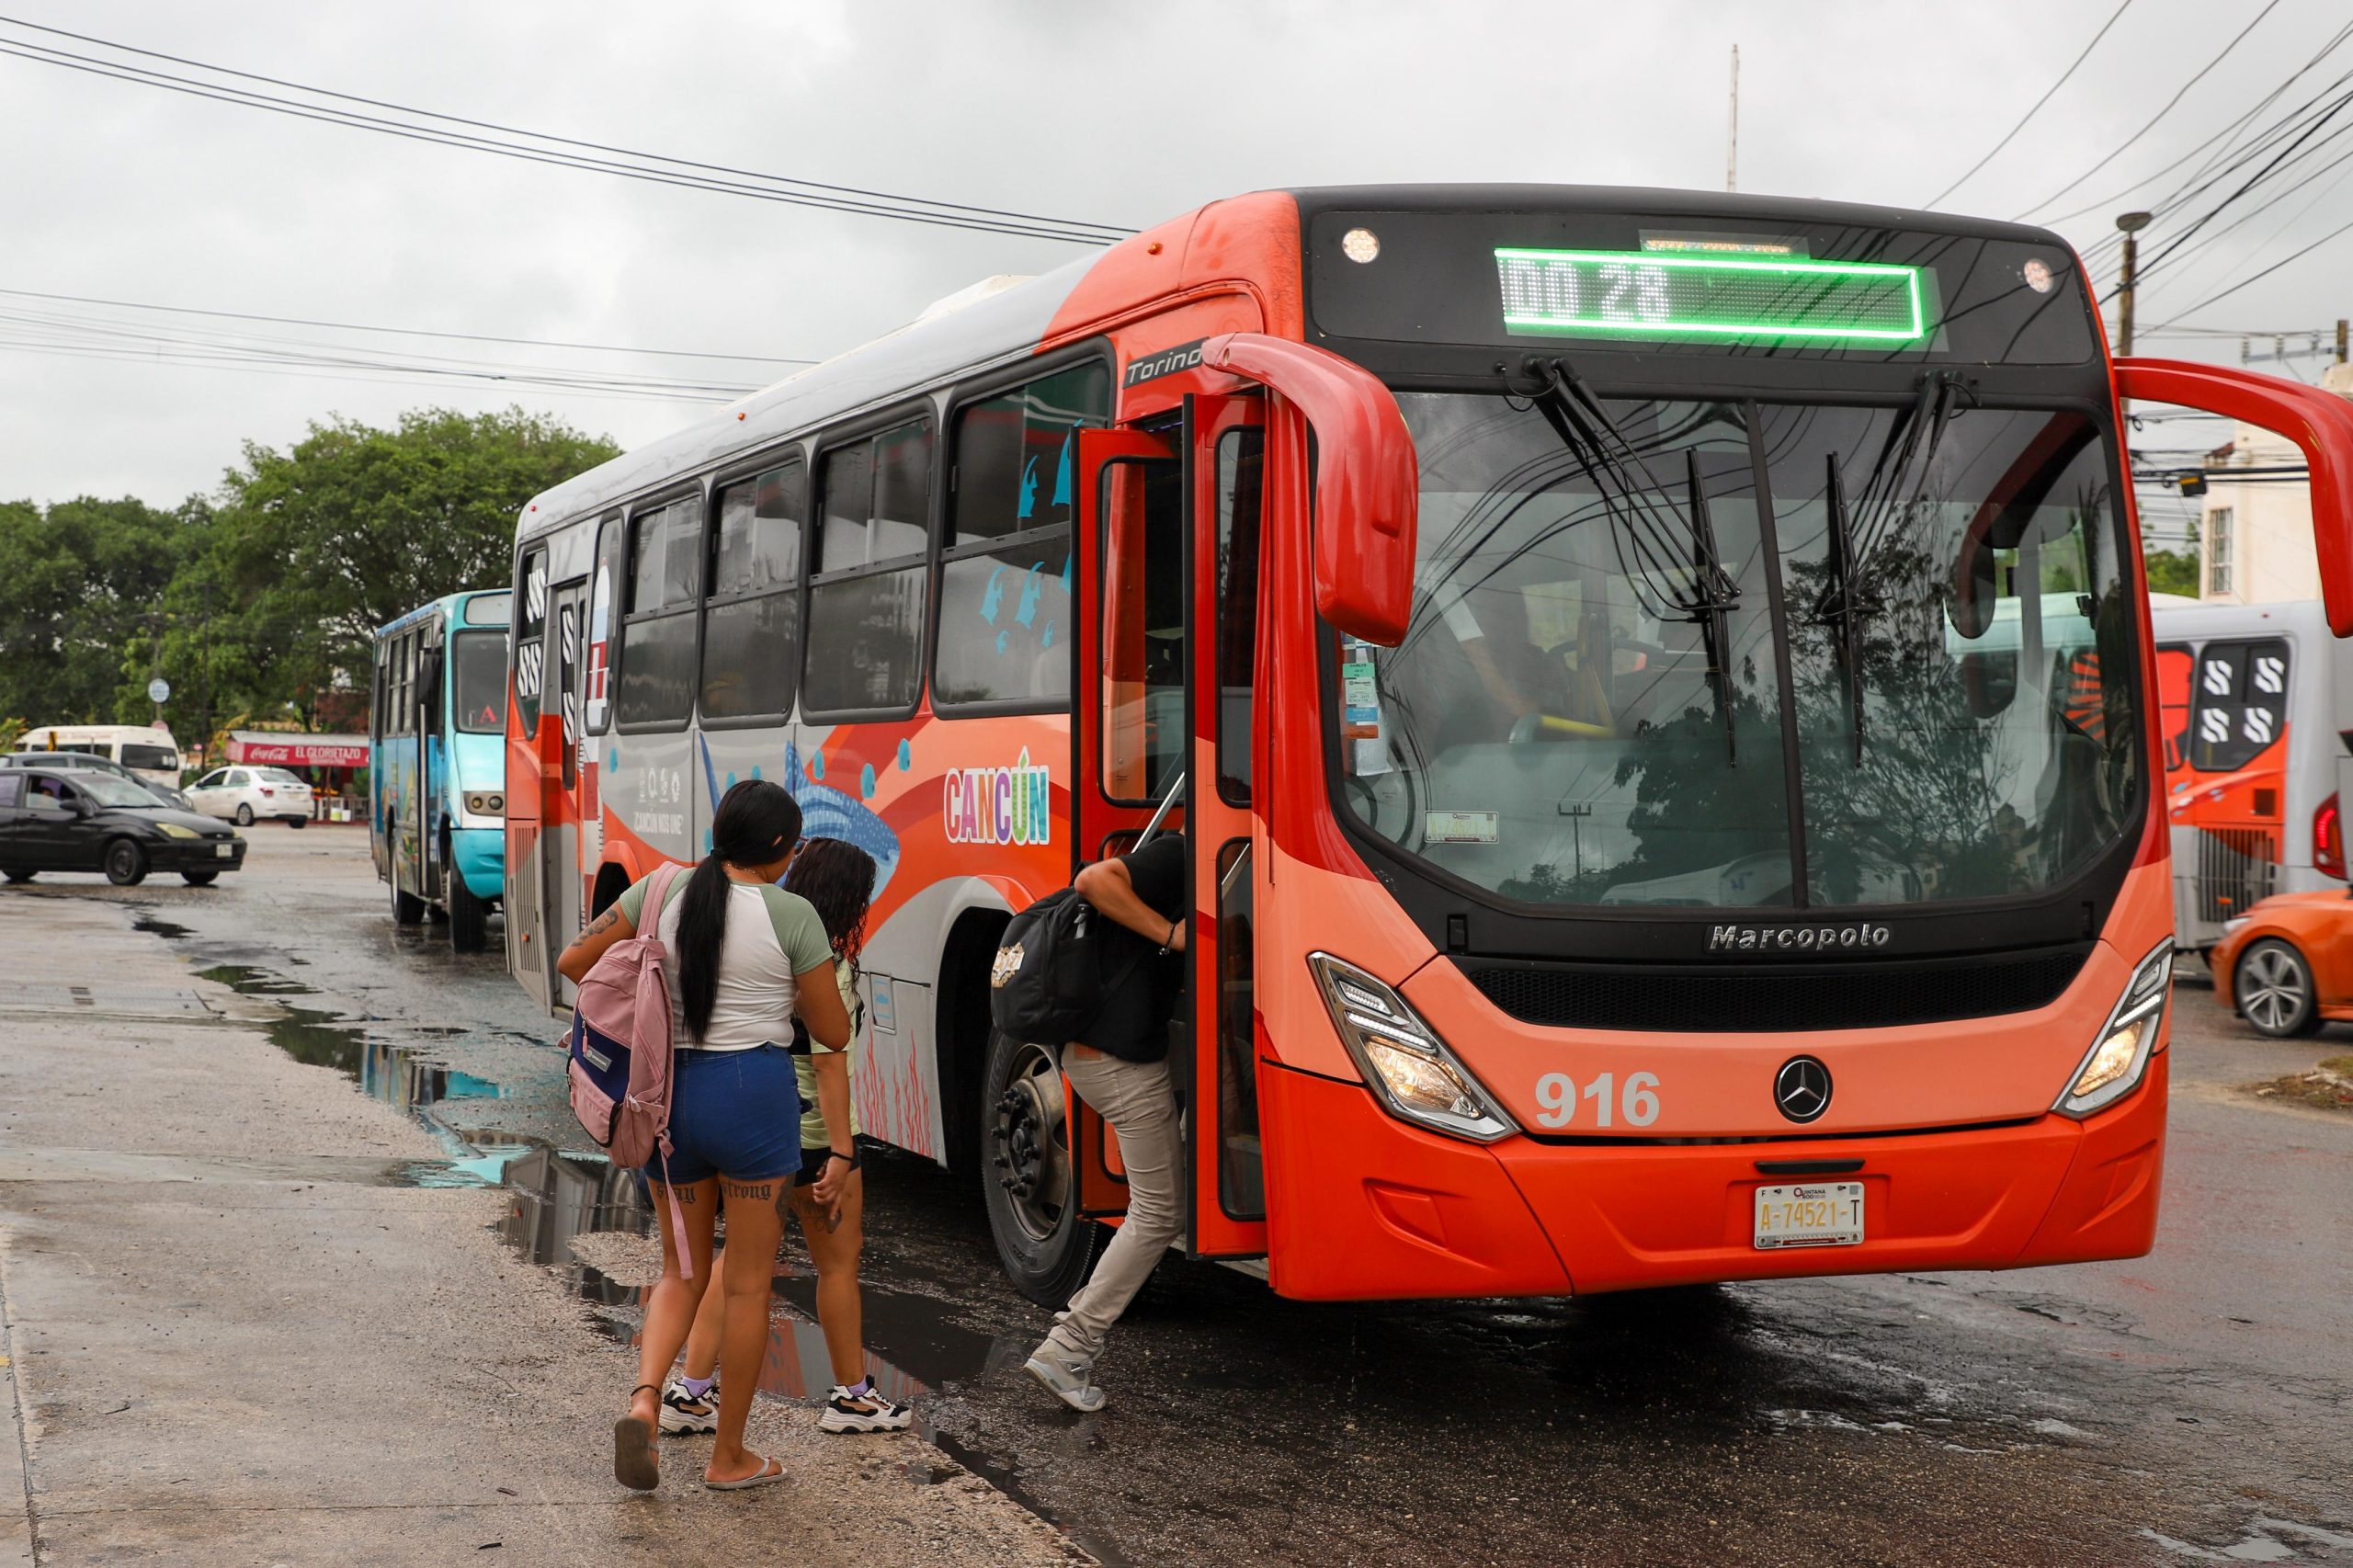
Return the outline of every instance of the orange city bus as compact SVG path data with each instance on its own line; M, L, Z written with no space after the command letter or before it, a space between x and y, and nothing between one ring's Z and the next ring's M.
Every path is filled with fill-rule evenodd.
M798 375L541 494L518 517L507 784L507 956L535 997L563 1006L554 952L635 876L704 853L713 800L738 778L776 778L800 798L808 833L856 841L880 862L856 1089L870 1136L978 1176L1007 1272L1035 1300L1066 1297L1123 1200L1117 1148L1038 1045L993 1034L985 992L1004 922L1172 804L1193 855L1188 1003L1172 1027L1172 1066L1186 1108L1186 1253L1248 1268L1295 1299L1550 1295L1798 1274L2022 1266L2142 1255L2153 1240L2164 1142L2171 908L2151 637L2118 399L2182 403L2279 428L2307 451L2333 631L2353 631L2353 406L2294 382L2175 361L2111 361L2078 257L2039 228L1815 201L1634 189L1457 187L1270 191L1212 203L1046 276L968 290L901 332Z

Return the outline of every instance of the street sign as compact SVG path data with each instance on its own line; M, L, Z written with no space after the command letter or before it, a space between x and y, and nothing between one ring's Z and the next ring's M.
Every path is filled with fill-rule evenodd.
M152 702L159 704L168 700L172 688L167 681L159 676L151 680L146 689L147 695Z

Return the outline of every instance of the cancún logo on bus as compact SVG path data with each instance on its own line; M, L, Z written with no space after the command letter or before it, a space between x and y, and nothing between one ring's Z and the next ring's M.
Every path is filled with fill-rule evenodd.
M943 814L947 837L952 843L1039 845L1051 843L1051 790L1048 767L1032 764L1025 747L1012 767L949 769L944 778Z

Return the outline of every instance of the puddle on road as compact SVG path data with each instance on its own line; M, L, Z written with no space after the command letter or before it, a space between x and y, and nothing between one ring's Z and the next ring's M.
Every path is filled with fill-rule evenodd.
M196 934L192 928L149 915L142 915L134 919L133 927L137 931L156 936L167 940L182 940L192 937Z
M646 1235L654 1219L635 1175L600 1158L556 1150L542 1142L491 1130L453 1128L431 1113L443 1102L501 1096L500 1085L421 1059L429 1044L474 1032L457 1026L387 1026L300 1004L317 989L252 966L227 964L199 971L200 977L278 1004L281 1016L261 1026L270 1041L294 1060L339 1071L363 1093L410 1113L446 1147L446 1158L407 1166L395 1180L416 1186L468 1185L501 1187L507 1206L495 1229L519 1254L555 1272L568 1291L597 1308L601 1331L624 1346L637 1343L644 1289L621 1283L572 1252L576 1236L610 1232ZM926 1400L956 1382L1017 1370L1030 1346L1027 1338L991 1335L949 1321L943 1301L867 1281L862 1294L868 1365L885 1395L916 1404L919 1434L959 1465L1063 1531L1110 1568L1128 1568L1126 1558L1058 1513L1022 1482L1018 1461L961 1443L922 1419ZM815 1279L797 1262L772 1280L776 1301L757 1389L770 1398L809 1406L834 1382L829 1355L815 1313ZM957 1472L926 1460L911 1460L909 1480L926 1485L951 1480ZM140 927L171 939L194 934L166 922L142 920Z

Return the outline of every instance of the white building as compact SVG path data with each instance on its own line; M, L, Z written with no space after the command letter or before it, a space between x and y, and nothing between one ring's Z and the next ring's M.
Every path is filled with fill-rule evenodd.
M2246 469L2256 471L2236 483L2219 473L2210 474L2200 526L2200 597L2209 602L2256 604L2319 598L2320 588L2307 479L2265 470L2302 470L2304 456L2293 443L2269 431L2241 423L2233 444L2208 461L2209 469ZM2329 390L2353 398L2353 365L2332 365L2321 383Z

